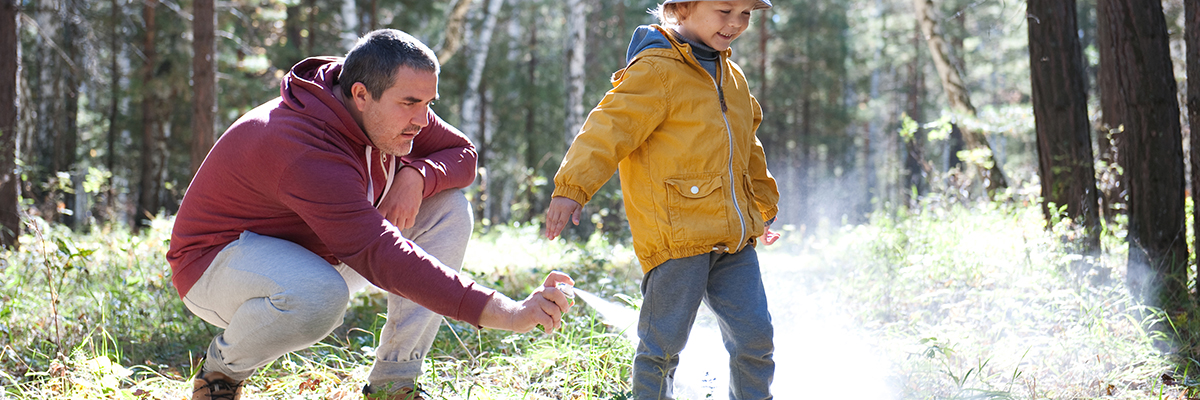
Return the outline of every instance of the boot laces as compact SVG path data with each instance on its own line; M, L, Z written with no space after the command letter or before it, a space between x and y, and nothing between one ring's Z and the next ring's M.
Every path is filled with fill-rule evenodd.
M234 383L223 379L215 379L211 380L204 378L200 378L205 381L205 385L195 390L208 389L209 393L209 399L236 400L237 393L238 389L242 386L241 382Z

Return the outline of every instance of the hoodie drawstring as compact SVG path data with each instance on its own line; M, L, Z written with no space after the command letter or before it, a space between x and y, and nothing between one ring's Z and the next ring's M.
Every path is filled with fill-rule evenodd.
M368 201L372 203L377 208L383 197L385 197L392 185L396 171L396 156L389 157L381 152L381 163L386 162L385 170L386 184L379 198L379 202L375 200L374 194L372 172L373 161L371 156L374 149L370 146L366 146L365 153L365 157L367 161L367 178L368 182L366 194Z

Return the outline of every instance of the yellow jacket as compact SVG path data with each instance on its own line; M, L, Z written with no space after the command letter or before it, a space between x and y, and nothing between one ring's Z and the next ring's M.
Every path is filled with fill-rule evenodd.
M725 50L719 61L723 99L712 76L693 58L689 44L679 42L664 28L655 25L639 27L631 41L627 67L612 75L612 88L589 115L556 173L554 196L564 196L585 205L618 167L625 209L632 233L634 248L645 272L668 260L718 251L738 252L763 233L765 222L776 216L779 196L777 186L766 166L764 150L754 134L762 119L761 107L749 91L744 74Z

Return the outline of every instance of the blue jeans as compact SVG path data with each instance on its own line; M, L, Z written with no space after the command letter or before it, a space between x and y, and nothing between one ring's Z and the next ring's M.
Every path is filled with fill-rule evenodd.
M633 364L633 391L637 400L672 399L674 374L702 300L707 303L717 317L725 346L729 353L730 381L730 399L741 400L771 399L770 386L774 376L773 341L774 334L756 253L751 246L736 254L714 252L680 259L672 259L654 268L644 276L641 289L644 296L638 326L639 343Z

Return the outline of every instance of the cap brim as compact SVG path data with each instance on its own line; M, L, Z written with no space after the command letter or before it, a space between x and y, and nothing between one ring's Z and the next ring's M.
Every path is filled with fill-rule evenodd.
M757 0L755 5L754 10L769 9L773 7L773 6L769 0ZM680 3L698 1L721 1L719 0L666 0L661 3L663 4Z

